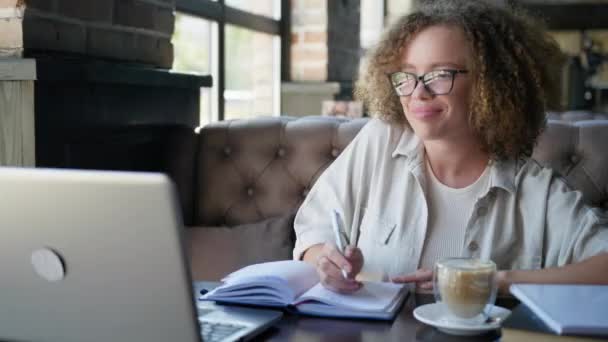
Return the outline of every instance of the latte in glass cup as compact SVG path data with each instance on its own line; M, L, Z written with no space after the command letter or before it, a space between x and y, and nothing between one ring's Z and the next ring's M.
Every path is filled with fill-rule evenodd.
M440 260L436 263L433 276L435 297L438 302L442 302L445 306L450 314L456 319L465 320L482 319L478 316L485 310L487 304L493 304L496 296L496 286L495 281L496 265L491 260L485 260L466 258L449 258Z

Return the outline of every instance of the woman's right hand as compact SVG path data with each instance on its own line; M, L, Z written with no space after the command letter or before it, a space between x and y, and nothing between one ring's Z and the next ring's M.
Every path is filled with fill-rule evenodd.
M314 264L323 286L335 292L344 293L351 293L360 289L363 284L355 279L355 276L361 271L364 260L360 249L353 246L347 246L345 250L344 254L340 253L333 243L326 243L313 246L308 249L304 256L304 260ZM346 279L342 273L343 269L347 274Z

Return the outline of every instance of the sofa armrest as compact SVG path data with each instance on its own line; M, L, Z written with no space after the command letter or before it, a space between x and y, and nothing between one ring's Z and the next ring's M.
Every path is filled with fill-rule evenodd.
M215 281L219 280L228 274L245 266L257 263L280 260L291 259L295 238L292 224L296 213L291 213L286 215L268 219L260 222L229 227L225 226L220 227L198 226L186 228L186 237L188 253L193 280L200 280Z

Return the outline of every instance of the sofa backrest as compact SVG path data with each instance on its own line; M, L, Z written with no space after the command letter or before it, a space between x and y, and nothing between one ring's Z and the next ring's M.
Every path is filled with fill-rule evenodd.
M547 119L550 120L573 121L598 120L608 120L608 113L602 112L594 112L586 110L569 110L571 111L557 112L547 112Z
M199 150L196 167L198 182L195 186L194 225L228 226L259 221L268 218L284 215L297 209L318 177L341 152L365 124L368 119L357 119L353 120L333 117L312 116L303 118L283 117L267 117L245 120L225 121L206 126L200 130Z
M552 168L561 174L566 180L569 185L575 189L580 190L587 203L593 206L608 209L608 120L595 120L570 122L549 120L545 131L541 135L532 157L542 164Z
M293 212L298 208L308 191L322 172L341 152L369 119L348 119L332 117L311 116L299 118L287 117L267 117L245 120L223 121L203 127L195 138L197 146L192 148L190 141L171 144L184 150L173 157L180 165L169 170L170 174L181 170L176 181L184 209L186 225L205 226L229 226L255 222ZM608 120L594 120L573 122L549 121L547 128L540 138L532 156L542 164L551 167L563 175L569 184L582 192L585 199L592 205L608 209ZM190 160L195 164L191 173L186 166ZM187 155L194 151L195 155L191 160Z

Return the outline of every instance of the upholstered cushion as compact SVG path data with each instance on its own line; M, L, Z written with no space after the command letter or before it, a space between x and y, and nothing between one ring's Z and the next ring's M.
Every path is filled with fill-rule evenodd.
M555 120L575 122L575 121L594 120L608 120L608 113L598 112L594 112L586 110L569 110L571 111L559 112L547 112L547 120Z
M191 264L192 276L194 280L219 280L229 273L250 264L276 260L290 259L294 242L293 223L295 211L288 215L272 218L256 223L246 224L230 227L190 227L186 229L188 250Z
M540 137L532 157L542 164L553 169L562 175L570 186L577 190L580 190L587 203L591 205L608 209L608 173L606 172L608 164L608 155L605 150L608 145L608 120L591 120L574 122L556 121L549 121L546 129Z
M209 226L232 225L254 222L277 216L297 209L318 177L342 151L366 123L367 119L348 119L333 117L308 117L296 118L284 117L262 117L246 120L237 120L216 122L205 126L200 130L200 144L196 166L198 176L194 196L197 200L194 212L194 225L205 225Z

